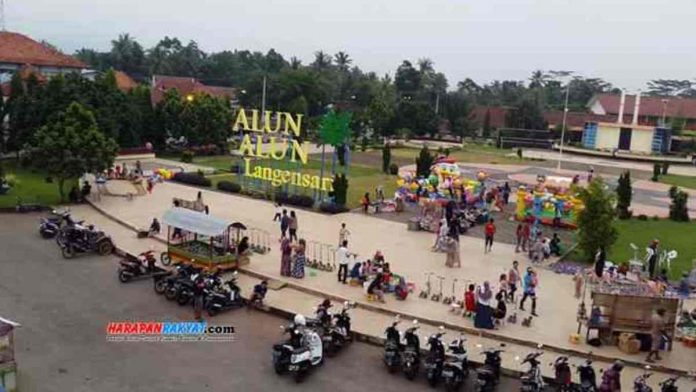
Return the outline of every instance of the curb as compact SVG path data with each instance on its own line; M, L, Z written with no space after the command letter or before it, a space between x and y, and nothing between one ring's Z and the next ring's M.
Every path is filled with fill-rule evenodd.
M357 307L370 311L391 316L398 315L403 318L412 319L417 319L421 322L436 327L443 326L448 329L498 341L536 349L539 343L529 341L502 335L478 329L418 316L412 314L385 309L365 302L352 300L335 294L324 292L289 281L284 280L285 286L310 295L330 299L336 302L342 302L349 301L355 303ZM565 355L569 355L612 363L616 358L600 354L553 346L544 345L545 351L551 351ZM99 213L131 230L136 231L136 227L128 222L118 218L96 206L90 199L86 201ZM687 376L689 371L665 367L658 364L652 364L651 368L655 371L683 376ZM277 280L276 278L241 266L239 272L258 279L268 279ZM646 366L643 362L627 359L622 359L625 365L642 369ZM362 338L367 342L379 341L378 345L383 345L383 338L366 335ZM277 308L278 315L286 316L295 314ZM116 253L122 256L128 253L117 248ZM162 243L167 244L164 240L157 237L150 237ZM519 372L509 369L516 374L520 374Z

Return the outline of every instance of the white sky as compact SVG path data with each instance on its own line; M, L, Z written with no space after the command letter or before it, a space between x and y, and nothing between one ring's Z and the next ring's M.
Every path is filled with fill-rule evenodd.
M696 0L324 0L119 0L6 0L6 29L27 34L36 39L45 39L69 53L83 46L105 50L119 33L129 32L147 48L166 35L179 37L182 41L195 40L203 50L244 49L266 51L273 47L287 58L294 55L308 63L319 48L332 53L345 49L363 70L393 74L402 59L432 58L438 71L445 72L451 87L468 76L481 83L497 79L526 79L534 69L573 70L583 75L601 77L622 88L637 89L653 78L692 79L696 77Z

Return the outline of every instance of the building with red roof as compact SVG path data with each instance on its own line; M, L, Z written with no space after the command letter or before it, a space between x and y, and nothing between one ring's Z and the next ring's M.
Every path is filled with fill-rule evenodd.
M235 101L235 89L229 87L213 86L209 86L204 84L195 78L189 77L181 77L158 75L153 75L151 83L151 99L154 106L163 99L166 92L171 89L176 89L180 95L184 97L197 94L207 94L211 96L228 100L232 105Z
M696 129L696 99L691 98L673 97L647 96L641 95L636 107L636 95L625 95L621 122L627 123L632 121L636 108L638 109L638 113L637 124L653 126L660 124L663 117L668 124L674 119L684 119L684 129ZM607 121L617 121L621 108L621 94L597 94L588 102L587 107L591 114L604 115L612 119Z

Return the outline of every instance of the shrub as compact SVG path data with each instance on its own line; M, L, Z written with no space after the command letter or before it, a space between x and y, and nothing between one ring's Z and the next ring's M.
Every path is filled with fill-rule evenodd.
M16 187L20 182L15 175L10 173L11 174L7 174L4 178L8 186L9 185L11 187Z
M180 172L173 175L172 179L173 181L186 184L204 187L210 187L211 183L210 179L209 179L204 176L202 176L197 173L192 173Z
M284 192L278 192L275 196L275 201L279 203L301 207L310 208L314 205L314 200L311 196L305 195L296 195L298 194L289 195Z
M398 165L392 163L389 167L389 173L392 175L397 175L398 173L399 168Z
M217 189L223 191L231 193L238 193L241 191L241 187L239 184L229 181L219 181L217 185Z
M652 219L655 221L659 221L660 220L659 216L655 215L654 215Z
M391 149L389 145L390 144L385 144L382 150L382 171L386 173L387 173L388 170L391 162Z
M448 157L449 157L451 152L449 148L445 148L444 151L444 155Z
M653 174L651 179L653 182L657 182L659 180L659 176L661 172L661 164L659 163L655 163L653 167Z
M184 163L189 163L193 162L194 154L194 152L189 150L186 150L181 153L180 161Z
M669 195L672 200L669 209L669 218L674 221L681 222L688 222L690 219L688 213L688 209L687 204L689 195L685 192L675 186L670 188Z
M345 206L347 199L348 181L345 174L336 174L334 180L333 185L334 191L335 203L339 205Z
M522 159L523 157L523 150L521 148L517 148L517 155L519 159Z
M242 172L242 169L240 165L236 163L231 165L230 170L231 173L238 174Z
M361 151L364 152L367 150L368 144L369 142L367 137L365 136L363 136L361 140Z
M637 220L643 221L647 221L648 219L647 215L643 214L641 214L637 216Z
M416 166L416 175L422 177L427 177L430 173L430 169L434 161L434 157L430 153L426 145L424 145L420 151L419 156L417 156L415 160Z
M322 212L333 214L347 212L348 210L345 206L341 206L334 203L329 203L325 202L320 204L319 209Z
M668 174L668 170L670 165L669 163L665 161L662 165L661 172L662 175L666 175Z

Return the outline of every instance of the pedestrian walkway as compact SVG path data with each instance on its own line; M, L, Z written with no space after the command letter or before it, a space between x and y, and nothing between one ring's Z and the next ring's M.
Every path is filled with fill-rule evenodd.
M167 248L162 241L155 239L137 239L132 230L102 214L96 209L86 205L73 207L73 213L76 218L85 219L111 235L119 249L133 254L152 249L158 252L163 251ZM323 296L310 294L287 286L279 290L269 290L265 303L273 309L292 314L297 313L308 315L313 314L315 307L323 300ZM371 342L378 342L383 336L385 328L393 322L394 318L391 314L373 311L361 307L351 310L353 330ZM502 356L504 368L510 371L517 372L524 370L520 359L536 348L526 345L516 344L507 342ZM478 334L465 334L470 361L481 362L483 358L480 354L482 348L498 346L500 341L483 337ZM548 347L541 347L546 352L542 362L542 373L547 377L553 377L552 361L558 354ZM239 274L238 283L244 293L250 292L259 279L246 274ZM422 348L426 349L426 337L438 330L436 325L421 322L420 332ZM624 370L622 380L623 385L629 385L636 376L643 371L639 368L629 366ZM669 377L667 373L658 372L649 380L652 387L657 391L659 381ZM696 382L688 379L679 379L679 387L689 391L696 386ZM445 342L458 337L461 331L445 327ZM595 360L594 364L599 376L599 369L606 369L611 365L608 361ZM412 318L403 317L400 329L403 330L412 322ZM578 356L570 356L571 363L580 364L584 359ZM365 358L381 367L380 358ZM263 256L254 256L252 264ZM335 311L342 305L335 302ZM577 375L573 374L574 380L577 381Z
M444 295L451 295L451 279L458 278L457 298L462 298L462 287L468 282L482 283L485 279L497 284L499 274L507 271L513 259L519 259L523 272L527 265L526 257L514 253L514 247L506 244L495 244L491 253L484 254L482 240L465 236L460 237L462 269L449 269L444 266L445 254L430 252L435 237L428 233L407 231L404 224L382 220L360 214L345 214L330 216L297 209L299 223L298 237L329 244L337 244L339 224L344 221L350 231L349 250L359 254L362 261L379 249L384 253L394 272L405 276L421 289L426 271L448 278L442 290ZM531 329L518 324L505 325L496 333L509 339L529 344L541 343L567 350L588 352L591 346L570 344L568 336L577 330L576 313L579 301L573 297L574 288L570 277L541 269L539 273L539 317L534 319ZM105 197L95 205L108 214L132 226L147 227L153 217L161 217L172 204L173 196L193 200L200 189L168 182L155 187L154 194L129 200ZM366 302L365 294L361 289L337 283L335 273L311 271L303 281L279 276L280 255L276 246L267 255L255 255L247 268L251 272L286 281L309 292L319 292L336 297ZM202 190L204 203L210 205L210 214L233 221L240 221L248 226L279 234L279 230L273 220L273 205L268 202L211 191ZM385 312L407 314L456 326L471 328L472 322L450 313L447 306L418 298L413 294L405 301L397 301L389 296L386 304L370 305ZM688 370L696 357L696 351L687 349L677 344L674 351L665 354L665 360L660 364L671 368ZM595 353L641 362L644 356L628 356L611 347L601 347ZM439 290L439 284L434 284L435 291ZM519 313L519 319L528 313Z

